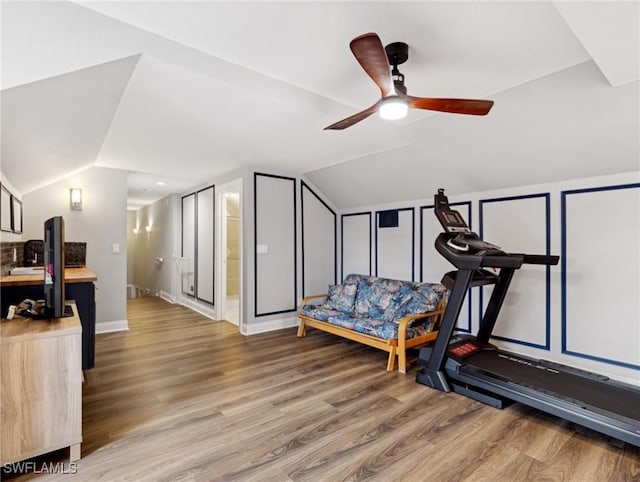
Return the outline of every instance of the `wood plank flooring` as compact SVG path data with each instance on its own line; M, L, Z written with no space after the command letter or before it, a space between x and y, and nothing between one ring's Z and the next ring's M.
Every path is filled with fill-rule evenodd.
M306 338L297 339L294 328L245 338L228 322L213 322L185 308L154 298L129 300L129 332L97 335L96 368L86 371L83 392L83 435L82 456L73 475L37 473L40 466L66 460L67 450L41 457L27 474L2 477L19 480L130 481L321 481L369 479L379 481L640 481L640 449L517 404L500 411L455 394L445 394L415 383L415 368L406 375L385 372L386 353L310 329Z

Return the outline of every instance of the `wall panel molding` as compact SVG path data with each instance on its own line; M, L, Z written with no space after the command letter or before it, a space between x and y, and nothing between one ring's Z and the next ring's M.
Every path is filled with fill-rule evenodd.
M345 224L349 224L351 222L356 222L357 218L360 217L366 218L366 224L368 236L365 244L366 244L364 251L368 253L366 262L362 264L368 265L368 271L354 274L361 274L372 275L372 213L369 211L366 212L362 212L350 213L341 215L341 246L340 248L341 280L344 280L345 274L350 274L355 270L349 270L349 273L345 273L345 233L346 229ZM350 242L348 239L346 243Z
M215 247L214 241L215 237L215 187L214 185L201 189L196 192L196 264L195 272L196 280L196 298L200 301L213 305L215 301L214 293L215 261L214 253Z
M633 191L640 193L640 182L561 191L561 326L562 353L586 359L640 371L640 339L638 295L639 289L638 272L632 273L634 265L638 269L639 263L640 230L636 225L640 225L640 195L636 195ZM599 320L599 326L575 326L586 318L580 312L588 308L592 318ZM596 345L588 352L585 345L592 339ZM635 351L635 359L624 359L624 354ZM598 335L587 337L585 330ZM623 231L627 225L631 228Z
M258 317L297 311L297 227L296 178L255 172L254 177L254 293L255 297L254 316Z
M316 256L311 256L308 262L306 258L310 247L316 246L319 241L319 237L328 233L321 232L311 234L311 241L307 246L307 250L305 247L307 234L306 230L314 227L315 223L311 222L304 224L307 217L307 213L305 209L305 192L309 193L313 196L309 201L316 201L327 210L333 218L332 249L333 282L328 284L337 284L337 216L335 211L307 184L301 180L301 225L302 237L301 241L302 253L302 297L307 296L306 289L306 270L313 260L318 262L322 265L326 263L326 259L320 259ZM309 202L306 206L309 207ZM331 233L328 234L331 238Z
M543 253L538 252L529 254L550 254L551 239L550 224L550 192L533 194L486 199L479 201L479 234L482 240L484 237L486 218L485 207L489 205L495 205L499 203L513 203L535 199L542 199L544 203L544 212L543 212L544 224L542 228L545 234ZM544 296L545 300L543 309L544 327L544 343L522 339L513 338L497 335L492 336L494 339L550 351L551 340L551 275L550 266L546 266L544 275L545 281ZM481 287L479 293L479 320L482 320L484 305L484 295L485 287ZM517 280L519 272L515 272L513 284ZM495 242L500 245L500 240L493 240L489 239L488 242ZM507 301L513 293L513 290L507 293ZM498 322L496 326L501 325L498 317ZM525 249L517 251L522 253ZM523 265L522 269L526 269Z
M415 207L409 207L407 208L399 208L393 210L398 211L398 217L401 218L401 213L406 212L410 212L411 216L410 253L411 257L410 264L411 281L415 281ZM376 211L375 220L376 229L375 230L375 276L378 276L380 263L379 248L379 233L381 229L400 229L400 225L396 228L379 228L379 221L380 213L384 212L386 211ZM398 277L403 278L400 274Z
M196 216L195 212L196 208L196 196L194 192L181 198L181 256L182 258L180 276L181 274L181 292L188 296L195 297L195 270L196 248Z

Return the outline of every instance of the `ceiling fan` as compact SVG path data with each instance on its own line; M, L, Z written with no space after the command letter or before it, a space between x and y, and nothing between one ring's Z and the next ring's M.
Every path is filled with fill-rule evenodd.
M360 122L374 113L379 111L381 117L388 119L399 119L405 116L409 108L431 110L451 113L477 115L486 115L493 105L493 101L485 100L445 98L426 98L407 95L407 90L404 84L404 76L397 68L408 59L408 44L401 42L395 42L383 47L380 39L376 33L367 33L357 37L350 42L350 49L364 70L380 89L382 97L375 104L364 110L324 128L324 130L341 130Z

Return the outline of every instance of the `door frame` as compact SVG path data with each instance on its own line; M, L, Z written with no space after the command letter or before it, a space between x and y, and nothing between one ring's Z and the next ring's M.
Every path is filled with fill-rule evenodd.
M215 207L216 211L215 222L216 227L215 246L215 276L216 282L215 296L216 300L215 309L215 319L220 320L224 319L226 303L226 286L227 282L226 269L226 240L227 236L226 209L226 193L237 193L239 197L239 242L240 246L239 275L239 311L238 328L241 334L244 330L244 295L243 290L244 266L244 216L243 179L239 178L216 187L216 198Z

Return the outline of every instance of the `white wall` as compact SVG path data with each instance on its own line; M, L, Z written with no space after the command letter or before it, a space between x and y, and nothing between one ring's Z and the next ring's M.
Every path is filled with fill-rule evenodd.
M24 229L23 240L43 239L43 222L53 216L62 215L65 221L66 241L87 242L87 266L97 275L96 290L96 331L101 332L100 323L109 323L113 326L126 326L127 240L126 230L127 224L127 171L98 167L92 167L23 196ZM70 210L69 199L69 189L76 186L82 189L83 210ZM119 247L119 253L114 253L114 244Z
M625 174L587 178L451 196L449 200L471 223L472 229L510 252L528 252L532 254L558 254L561 258L559 265L550 267L526 266L517 271L496 327L494 343L512 351L575 366L640 385L640 253L640 172L630 172ZM391 209L413 207L418 212L413 254L405 236L398 236L394 246L393 236L385 237L385 250L405 251L404 256L397 255L397 272L404 272L408 280L406 260L413 255L416 271L424 281L439 281L444 272L455 269L439 256L432 246L440 229L433 215L433 201L431 197L402 203L366 206L340 212L343 222L351 219L350 214ZM460 330L474 332L478 329L481 303L486 304L491 288L470 289L471 296L458 321ZM344 228L339 246L362 245L362 232ZM386 271L393 272L393 267L387 266ZM374 237L371 250L376 250Z

